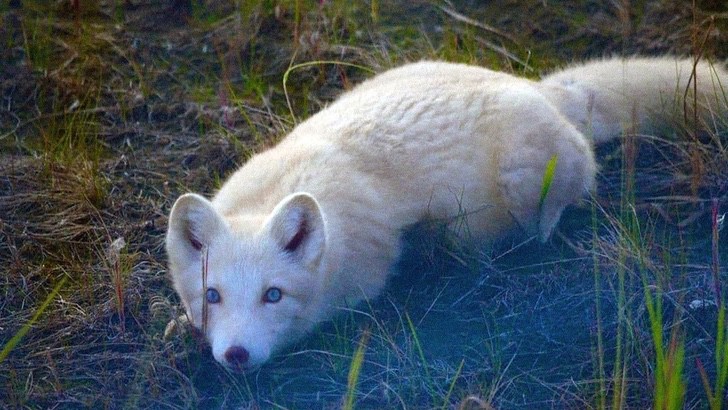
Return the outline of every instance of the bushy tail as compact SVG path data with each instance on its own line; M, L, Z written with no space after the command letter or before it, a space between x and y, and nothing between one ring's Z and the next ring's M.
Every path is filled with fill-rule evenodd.
M728 73L723 66L702 61L695 65L692 59L679 59L672 57L652 58L616 58L593 61L573 66L546 76L538 83L541 90L580 131L593 138L596 143L605 142L621 135L624 130L644 130L647 126L665 123L690 124L696 120L706 122L712 127L716 125L726 127L728 108Z

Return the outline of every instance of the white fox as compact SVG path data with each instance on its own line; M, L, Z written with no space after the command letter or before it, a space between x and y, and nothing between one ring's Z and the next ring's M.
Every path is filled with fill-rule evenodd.
M215 359L233 370L244 371L259 367L284 346L292 343L340 308L379 295L400 252L400 234L404 228L428 217L444 220L465 214L469 234L492 241L518 231L548 239L564 209L593 188L596 170L592 144L609 140L636 121L642 125L663 115L683 115L683 99L697 102L700 117L727 112L723 88L728 86L728 74L723 68L699 62L693 71L693 60L666 58L601 59L554 73L537 82L478 67L440 62L419 62L392 69L367 80L298 126L275 147L258 154L232 175L211 201L197 194L185 194L177 200L171 212L166 243L172 280L193 326L204 329ZM556 157L555 172L545 198L541 198L545 168ZM697 73L697 97L693 96L692 73ZM207 274L203 283L203 261Z

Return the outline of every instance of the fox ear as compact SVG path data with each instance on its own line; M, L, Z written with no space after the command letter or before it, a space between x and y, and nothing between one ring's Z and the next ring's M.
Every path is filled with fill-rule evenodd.
M282 250L305 264L316 264L322 256L326 242L325 222L319 204L312 195L305 193L296 193L284 198L273 211L267 223L268 228L274 240Z
M186 194L177 199L173 207L169 217L166 241L166 249L168 257L170 278L185 307L188 316L193 324L197 327L201 327L201 289L202 285L200 270L203 247L210 245L215 236L227 226L220 215L213 207L210 201L197 194Z
M191 258L199 255L203 247L209 245L214 237L225 225L220 215L213 207L210 201L197 194L184 194L175 203L170 214L168 230L166 241L168 253L171 258L186 257Z

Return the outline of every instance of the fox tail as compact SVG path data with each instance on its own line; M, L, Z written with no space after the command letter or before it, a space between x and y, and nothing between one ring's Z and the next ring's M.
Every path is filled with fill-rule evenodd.
M569 67L546 76L537 84L541 91L583 134L592 137L597 144L619 137L623 132L631 130L644 131L650 127L663 124L692 124L697 120L703 126L728 128L728 73L722 65L701 61L695 62L690 58L657 57L653 58L613 58L593 61Z

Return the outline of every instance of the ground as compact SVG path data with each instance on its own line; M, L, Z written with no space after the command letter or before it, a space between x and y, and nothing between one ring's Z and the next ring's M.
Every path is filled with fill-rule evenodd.
M177 195L191 191L209 195L250 155L273 144L297 123L374 71L425 58L467 62L532 78L571 61L610 55L675 54L710 59L718 64L728 57L728 6L722 1L551 2L541 1L310 1L292 0L56 1L11 0L0 3L0 342L0 408L270 408L334 408L351 403L358 408L551 408L660 407L659 398L677 395L683 408L703 408L722 395L715 363L728 356L728 346L717 329L728 245L719 221L728 208L727 117L719 116L699 129L670 127L658 135L629 137L597 152L602 167L596 196L565 214L557 235L549 244L501 243L492 248L456 241L436 227L419 227L406 234L407 253L385 295L326 324L255 374L233 375L215 363L204 341L182 327L163 338L165 326L183 312L168 280L163 245L168 213ZM664 380L677 380L677 387L663 388ZM357 367L357 348L365 354Z

